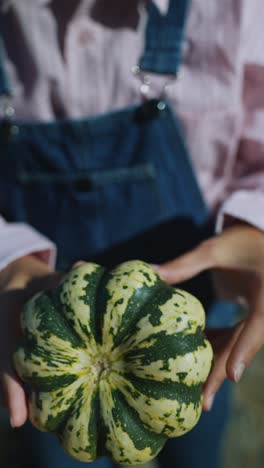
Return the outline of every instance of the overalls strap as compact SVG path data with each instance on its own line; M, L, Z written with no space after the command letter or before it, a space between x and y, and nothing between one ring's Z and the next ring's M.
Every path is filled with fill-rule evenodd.
M140 60L140 70L163 74L176 75L181 64L182 48L184 37L186 22L187 17L191 0L170 0L168 12L165 16L161 13L153 1L149 1L147 8L149 17L146 32L146 41L144 53Z
M4 67L4 52L3 43L1 37L0 38L0 97L3 96L11 96L12 94L7 74ZM1 35L1 29L0 31L0 37Z
M140 61L140 70L163 74L177 75L181 62L182 50L186 21L191 0L170 0L168 12L165 16L160 12L155 4L150 0L147 7L148 13L148 21L146 29L145 42L145 49ZM2 40L0 36L0 96L11 96L12 94L8 77L4 65L4 50Z

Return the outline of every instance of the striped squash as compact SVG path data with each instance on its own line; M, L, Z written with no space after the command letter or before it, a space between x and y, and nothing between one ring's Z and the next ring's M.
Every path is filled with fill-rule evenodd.
M191 430L199 420L202 404L202 387L210 371L212 360L212 348L203 333L205 318L204 310L198 300L188 293L166 285L148 264L140 261L128 261L109 272L97 264L86 263L69 272L62 283L55 292L42 292L33 297L26 305L22 314L23 343L14 355L15 367L21 379L31 385L30 410L30 421L40 430L53 432L57 435L66 453L77 460L89 462L105 454L120 464L142 464L155 457L162 448L168 437L177 437Z

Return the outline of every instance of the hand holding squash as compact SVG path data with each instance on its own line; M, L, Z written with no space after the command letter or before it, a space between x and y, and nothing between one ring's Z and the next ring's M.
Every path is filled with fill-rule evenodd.
M49 267L43 262L32 256L28 256L16 260L0 272L0 404L8 407L10 415L10 419L12 427L18 427L24 424L27 418L27 404L25 394L22 383L13 370L12 355L20 335L20 314L24 303L32 294L41 289L57 284L60 275L55 273L51 273Z
M160 275L170 284L175 284L191 278L204 270L212 269L215 273L219 284L222 283L222 291L228 299L242 298L247 304L249 313L247 319L230 329L210 331L210 336L215 352L215 364L204 390L204 409L210 409L215 395L226 376L237 383L254 356L264 343L264 233L253 227L244 224L240 224L227 229L221 234L200 244L196 249L170 262L156 267Z

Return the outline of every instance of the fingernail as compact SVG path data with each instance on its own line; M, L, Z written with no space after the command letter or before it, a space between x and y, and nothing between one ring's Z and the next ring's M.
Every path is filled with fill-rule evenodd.
M234 371L234 379L237 384L240 380L243 374L245 369L245 364L243 363L241 363L237 365Z
M212 394L208 396L206 400L206 410L209 411L210 411L213 405L214 400L215 396L216 395Z
M10 417L10 424L12 428L15 428L16 427L15 424L13 417Z

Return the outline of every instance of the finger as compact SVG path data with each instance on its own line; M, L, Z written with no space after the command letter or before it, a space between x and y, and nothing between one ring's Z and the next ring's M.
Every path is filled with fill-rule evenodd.
M214 351L214 365L211 373L204 387L203 396L203 410L209 411L213 404L215 396L217 392L227 376L226 369L226 364L231 351L236 341L240 335L245 325L244 320L231 329L227 329L213 330L208 332L208 336L212 344Z
M33 295L40 291L50 289L55 289L60 283L63 279L65 275L66 274L60 271L55 271L57 272L50 273L42 277L38 277L34 278L28 283L27 287L24 292L24 301L29 300L32 296Z
M74 269L79 267L80 266L81 266L85 263L87 262L80 260L76 262L72 265L71 269Z
M4 373L1 380L2 380L3 391L6 404L9 410L10 416L10 423L13 428L22 426L26 422L27 418L27 408L25 392L21 383L16 376L12 373Z
M196 248L188 253L181 256L172 261L159 265L153 265L153 267L160 275L164 280L170 284L174 284L185 281L189 279L203 271L216 266L214 261L213 248L213 242L207 241L202 243Z
M237 382L241 379L245 369L249 364L255 355L262 347L264 343L264 315L263 311L264 305L264 295L257 299L253 311L246 321L243 331L236 342L228 359L227 366L227 374L230 379Z

